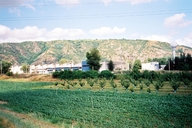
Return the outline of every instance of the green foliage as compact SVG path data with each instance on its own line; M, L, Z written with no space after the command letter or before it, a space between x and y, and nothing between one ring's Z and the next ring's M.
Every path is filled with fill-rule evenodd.
M47 62L53 63L52 59L53 60L60 61L63 57L67 60L65 61L73 60L77 62L80 62L85 59L85 51L89 51L92 48L99 48L100 51L102 51L102 57L108 59L106 60L110 59L109 55L116 60L117 60L116 56L115 55L119 54L117 49L115 49L121 45L122 47L123 53L128 53L136 56L141 55L142 59L146 60L149 57L144 55L144 53L149 55L152 58L158 58L162 57L162 54L157 54L163 51L164 55L163 58L167 58L167 55L170 55L171 49L169 43L163 42L155 42L152 44L147 40L138 40L116 39L112 39L108 40L64 40L46 41L48 42L40 41L31 41L20 43L8 43L0 44L0 54L2 55L3 59L9 61L13 63L18 63L20 64L24 62L31 64L35 62L39 64L41 64L43 60ZM192 49L190 47L180 46L181 52L185 49L191 53ZM133 58L129 61L134 61L135 58ZM153 53L149 53L152 49ZM175 51L178 53L180 51ZM16 59L16 62L12 62L15 61ZM33 49L30 48L33 47Z
M92 88L93 87L95 83L94 79L87 78L87 82L90 86Z
M103 71L100 73L97 72L99 71L92 70L84 72L79 70L75 71L67 70L63 70L65 71L59 71L53 72L52 76L53 78L66 79L70 80L75 79L90 78L94 79L93 78L101 77L99 78L104 78L108 79L112 77L115 78L115 75L109 71L107 70Z
M181 53L180 56L181 57L176 57L175 60L175 70L184 70L185 71L192 70L192 59L191 54L188 53L186 56L185 53Z
M104 86L105 88L106 83L106 79L99 79L99 84L103 91Z
M185 86L189 86L191 81L189 79L185 78L184 80L183 78L183 84L184 82Z
M9 72L10 72L11 63L9 62L4 61L0 61L0 73L5 74ZM1 68L2 68L2 69L1 70ZM2 72L1 73L1 71L2 71Z
M64 80L63 83L60 84L63 86L65 86L66 82Z
M139 81L135 80L130 78L129 80L133 85L135 88L139 83Z
M158 91L162 86L163 88L164 83L163 85L163 81L159 80L157 80L154 84L156 90L158 93Z
M116 89L117 85L114 81L113 77L110 81L110 85L115 89Z
M137 69L133 69L133 70L130 74L130 75L133 79L138 80L140 77L141 79L141 74L139 70Z
M139 87L142 92L143 89L143 84L139 84L141 85Z
M132 87L131 86L130 90L133 94L134 91L134 88Z
M26 64L22 64L21 70L25 73L29 73L30 69L30 65L29 65L25 63Z
M26 114L30 113L39 114L42 118L51 122L60 124L65 123L71 127L71 122L74 121L78 123L73 127L84 127L113 128L139 127L143 127L147 128L156 127L168 128L177 127L181 128L186 127L192 127L192 115L191 111L192 105L192 99L191 95L179 95L165 94L161 95L153 94L148 95L144 93L133 95L129 93L99 92L83 91L78 91L58 90L55 96L55 90L51 89L43 89L39 87L53 85L53 83L33 82L16 82L0 81L1 84L0 89L0 100L4 101L8 101L8 105L0 105L1 107L5 107L12 110Z
M181 83L179 82L175 79L171 79L170 82L171 87L175 90L174 91L175 93L178 89Z
M148 86L147 91L149 93L151 93L151 90Z
M108 69L111 71L115 70L114 69L114 64L112 60L110 60L108 64Z
M99 75L98 71L92 70L84 72L85 74L84 78L95 78L99 77Z
M72 84L71 84L73 88L77 85L77 82L72 82Z
M167 59L165 58L151 58L153 59L148 58L148 62L159 62L160 65L166 65L167 63Z
M112 73L110 72L112 71L106 70L102 71L101 72L99 75L100 78L104 78L109 79L114 77L114 74Z
M5 74L8 76L13 76L14 75L12 71L11 73L10 71Z
M81 88L86 84L84 83L86 82L82 81L82 79L79 79L79 84Z
M54 85L56 86L60 83L57 82L55 82Z
M70 85L68 83L67 88L69 91L70 89Z
M135 60L133 67L133 71L141 69L141 61L139 60Z
M100 63L101 57L99 51L95 48L94 48L89 51L91 52L87 52L86 55L87 60L87 64L89 64L90 69L95 70L97 70L98 71L100 67Z
M128 89L130 85L130 81L126 79L121 79L121 81L120 82L123 87L127 90Z
M149 87L151 83L149 80L146 79L143 81L146 86Z

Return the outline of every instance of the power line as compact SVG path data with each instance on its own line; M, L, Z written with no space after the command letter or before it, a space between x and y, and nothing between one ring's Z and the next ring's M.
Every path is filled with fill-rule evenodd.
M117 18L123 17L121 18L127 17L144 16L161 15L171 14L176 13L183 13L179 10L161 10L159 11L155 11L139 12L122 13L100 14L84 15L73 15L69 16L69 15L64 16L66 15L58 16L52 16L36 17L13 17L15 18L11 17L1 17L0 21L13 21L30 20L49 20L66 19L83 19L100 18L108 18L119 17ZM185 9L185 13L192 13L192 9L187 9L187 12Z
M105 2L86 2L72 3L61 3L57 4L59 3L55 3L53 2L52 4L48 4L42 3L40 2L36 4L30 3L19 3L13 4L9 3L7 5L5 1L5 4L1 3L0 2L2 8L3 7L18 7L27 5L36 6L46 6L50 7L53 6L51 7L58 6L68 6L83 5L100 5L100 4L104 5L105 3ZM106 2L109 6L111 4L119 4L126 3L130 3L133 1L131 0L128 0L124 1L112 1L107 3L108 2Z

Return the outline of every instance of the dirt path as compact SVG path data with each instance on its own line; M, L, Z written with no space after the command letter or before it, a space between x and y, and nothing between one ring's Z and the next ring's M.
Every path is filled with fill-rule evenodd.
M7 102L1 101L0 100L0 104L7 104Z
M22 120L25 120L26 122L30 122L41 128L60 128L58 127L60 126L56 125L46 122L42 121L32 117L26 114L23 114L12 111L2 108L0 108L0 112L1 111L5 113L7 113ZM0 104L7 104L7 102L1 101L0 100Z

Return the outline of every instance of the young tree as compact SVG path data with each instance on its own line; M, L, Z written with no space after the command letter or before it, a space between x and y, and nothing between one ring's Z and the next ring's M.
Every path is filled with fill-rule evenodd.
M71 84L73 88L77 85L77 82L72 82Z
M113 77L110 81L110 85L116 90L117 84L115 83Z
M136 88L136 87L139 83L140 82L130 78L129 80L135 88Z
M92 91L92 86L93 88L95 81L94 83L94 79L92 79L88 78L87 81L87 82L90 86Z
M62 83L60 84L63 86L65 86L65 81Z
M86 55L87 60L87 64L89 64L91 70L99 70L100 66L101 66L100 63L101 57L99 51L95 48L94 48L89 51L91 52L87 52Z
M134 94L134 90L132 86L130 89L130 90L132 93L133 94Z
M85 82L82 81L82 79L79 79L79 84L81 88L85 85Z
M121 81L120 82L123 87L124 87L127 91L130 85L130 81L125 79L121 79Z
M25 73L28 73L30 69L30 66L29 65L25 63L26 64L22 64L21 70Z
M162 82L159 80L154 83L154 84L156 91L157 93L158 91L162 86Z
M170 82L171 88L172 86L172 89L173 87L175 94L178 89L180 85L180 82L176 81L175 79L171 79Z
M124 81L124 86L126 89L127 91L130 85L130 82L127 80Z
M141 69L141 61L139 60L135 60L133 67L133 71Z
M99 84L102 89L103 90L106 84L106 79L104 78L99 80Z
M149 87L151 83L148 79L146 79L143 81L146 86Z
M151 93L151 90L148 86L147 91L149 93Z
M185 86L186 87L190 85L190 80L186 78L182 80L184 81L183 82Z
M140 91L144 90L143 89L143 84L139 84L141 85L138 87L140 87Z
M60 83L56 82L54 83L56 87L56 96L57 94L57 85Z
M114 64L112 60L110 60L108 64L108 69L111 71L115 70L114 69Z

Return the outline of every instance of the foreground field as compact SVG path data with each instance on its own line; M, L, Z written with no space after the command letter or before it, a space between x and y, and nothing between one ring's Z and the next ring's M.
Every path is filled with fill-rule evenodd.
M183 93L180 94L176 93L157 93L154 91L150 94L145 91L138 91L133 94L131 92L119 87L116 89L120 89L119 93L116 93L116 91L111 91L107 85L103 92L97 88L90 92L90 88L85 86L84 89L79 90L78 87L69 89L63 88L55 87L54 83L48 82L20 82L0 81L0 100L5 102L4 104L0 104L1 109L9 109L13 111L31 116L34 118L56 124L61 127L72 127L72 126L77 128L82 127L106 127L113 128L120 127L118 128L129 127L160 127L158 128L167 127L192 127L192 95Z

